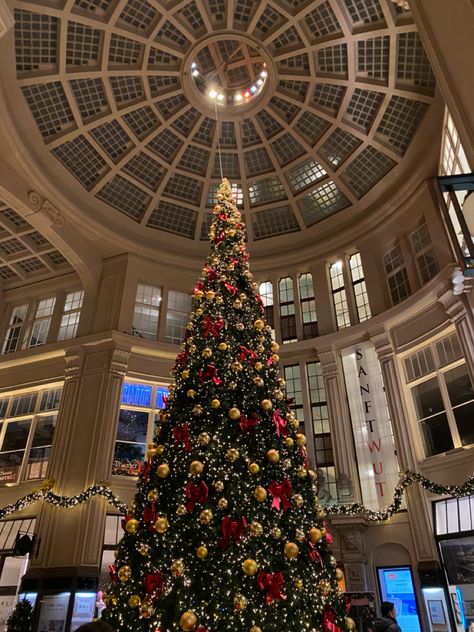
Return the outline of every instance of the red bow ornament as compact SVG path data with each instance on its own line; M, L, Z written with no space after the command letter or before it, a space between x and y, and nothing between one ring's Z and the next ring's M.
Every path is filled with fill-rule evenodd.
M143 512L143 519L145 523L149 526L149 528L153 526L157 519L158 515L156 504L154 502L146 506Z
M203 291L204 287L204 283L200 280L195 284L194 288L194 292L201 291Z
M244 361L248 359L253 360L254 360L258 357L256 352L242 345L239 345L240 351L239 359L240 361Z
M190 480L187 484L185 490L185 495L188 500L186 504L186 508L189 513L193 512L196 504L198 503L203 504L207 502L208 496L208 488L204 481L200 480L198 484Z
M260 421L259 415L255 412L251 413L249 419L243 415L241 415L239 422L240 429L243 435L245 434L258 425Z
M148 459L148 460L144 465L140 474L140 475L142 479L145 483L148 481L149 475L152 469L152 459Z
M280 483L273 481L270 485L268 490L273 499L272 503L272 507L280 510L282 505L285 511L291 508L291 502L289 498L292 491L292 485L290 479L285 479Z
M190 432L189 426L186 422L182 424L178 425L173 429L173 436L175 440L175 445L183 444L186 451L191 451Z
M311 542L309 542L309 549L310 547L309 556L310 560L314 562L314 561L318 559L322 567L324 565L323 564L321 556L315 545Z
M218 336L224 325L224 321L222 318L217 320L213 320L210 316L206 316L203 322L202 333L205 339L210 333L215 338Z
M237 287L236 287L229 283L224 283L225 288L226 288L231 295L231 296L235 296L235 295L237 292Z
M112 584L116 584L118 580L117 573L117 569L115 564L110 564L108 567L109 574L110 578Z
M158 596L162 593L164 586L164 581L161 572L158 571L154 573L145 573L144 578L144 583L146 595L156 594L154 595Z
M226 236L225 231L220 231L216 236L214 240L214 243L217 245L224 241Z
M221 383L221 379L217 375L217 369L213 364L209 364L205 369L199 369L198 374L200 382L203 383L207 381L212 379L212 380L215 385L219 385Z
M222 520L221 527L222 538L219 540L218 545L221 550L225 550L228 548L231 538L233 539L235 544L237 544L241 536L247 525L247 522L245 516L237 520L233 520L229 515Z
M342 629L336 625L335 620L336 616L333 607L327 606L323 614L322 627L325 632L342 632Z
M286 596L282 594L281 590L284 582L283 572L269 573L261 571L258 577L258 586L261 591L266 591L266 603L271 604L275 600L285 600Z
M273 414L273 420L275 424L276 428L276 432L278 436L287 436L290 434L287 425L287 421L281 416L281 412L278 408Z

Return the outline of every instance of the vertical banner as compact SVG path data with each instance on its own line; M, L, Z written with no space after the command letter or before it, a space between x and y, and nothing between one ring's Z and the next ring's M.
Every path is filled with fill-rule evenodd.
M374 511L383 508L391 502L394 490L399 478L395 448L380 366L374 346L371 342L364 342L352 347L344 349L341 352L356 451L363 503Z

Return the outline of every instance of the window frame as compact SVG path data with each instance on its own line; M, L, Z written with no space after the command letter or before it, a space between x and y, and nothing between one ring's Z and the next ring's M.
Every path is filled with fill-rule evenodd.
M156 286L140 280L136 285L135 290L131 328L131 335L148 341L153 340L157 341L159 337L161 323L163 316L163 308L164 290L163 286ZM150 310L155 310L157 313L157 322L154 337L151 337L142 335L141 330L136 327L135 322L137 311L137 307L149 307ZM138 294L140 286L144 286L144 287L159 291L159 300L158 305L153 305L153 302L148 303L138 300ZM147 322L151 322L149 318Z
M385 250L382 256L383 270L392 306L398 305L412 295L412 290L404 255L403 250L399 241L398 241L389 248ZM394 300L394 294L390 285L390 279L395 278L398 273L404 273L404 281L408 290L407 294L397 300ZM399 249L401 262L391 270L387 270L386 258L394 251ZM396 289L399 295L398 290L401 286L397 284Z
M348 267L350 275L352 287L352 292L354 299L355 310L357 317L359 323L369 320L372 316L366 281L365 280L365 275L361 255L359 251L354 251L348 258ZM353 271L360 267L361 272L361 276L355 280ZM351 261L356 257L358 257L358 263L354 266L351 265ZM359 305L358 300L358 296L362 296L364 299L363 305ZM361 310L365 310L365 314L361 318ZM357 293L357 288L361 287L360 294Z
M295 284L292 275L287 275L278 279L278 292L279 312L281 336L281 340L283 344L287 344L298 341L298 337L296 317L295 288ZM280 288L280 284L288 279L291 281L291 286L292 300L281 301L282 293L282 289ZM293 313L283 314L282 312L284 307L290 310L292 306ZM289 337L284 337L284 331L288 331ZM288 292L289 290L285 288L284 293Z
M432 280L439 273L439 266L431 236L427 222L423 221L413 230L408 233L408 237L413 257L414 258L419 281L422 286ZM415 235L420 232L425 227L429 240L429 242L419 250L416 250L415 241ZM436 270L431 276L431 272L428 266L422 267L421 262L425 260L426 255L431 252L435 264ZM429 277L425 279L423 275L423 268L429 271Z
M328 273L329 285L331 293L331 299L336 327L338 331L349 327L352 325L349 301L346 286L346 280L344 272L346 260L339 259L328 263ZM336 288L334 287L333 278L331 271L335 265L341 268L337 276L342 276L342 285ZM338 316L338 311L336 303L336 297L341 296L342 311ZM339 317L341 317L341 322L340 324Z
M316 305L316 300L314 282L313 276L311 272L307 271L299 274L297 278L297 283L300 305L302 327L303 339L310 339L318 336L318 323ZM301 281L303 277L309 277L310 283L309 285L312 291L311 296L303 296ZM305 323L305 315L310 314L310 319ZM305 306L309 306L307 310L305 310ZM309 287L307 285L303 287Z

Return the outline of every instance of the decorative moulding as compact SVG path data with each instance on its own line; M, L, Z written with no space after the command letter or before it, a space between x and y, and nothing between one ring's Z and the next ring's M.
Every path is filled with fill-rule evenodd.
M0 0L0 39L13 27L14 23L13 16L5 0Z
M33 209L38 212L43 212L51 221L53 226L58 227L63 226L65 221L64 217L50 201L44 198L38 193L35 191L30 191L28 194L28 198L30 202Z

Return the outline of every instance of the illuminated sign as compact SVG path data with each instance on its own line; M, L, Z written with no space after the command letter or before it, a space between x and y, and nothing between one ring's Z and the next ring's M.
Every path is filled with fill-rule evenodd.
M397 621L403 632L421 632L420 622L419 617L411 570L409 566L403 567L382 567L377 569L381 596L381 601L386 601L393 602L395 607Z

